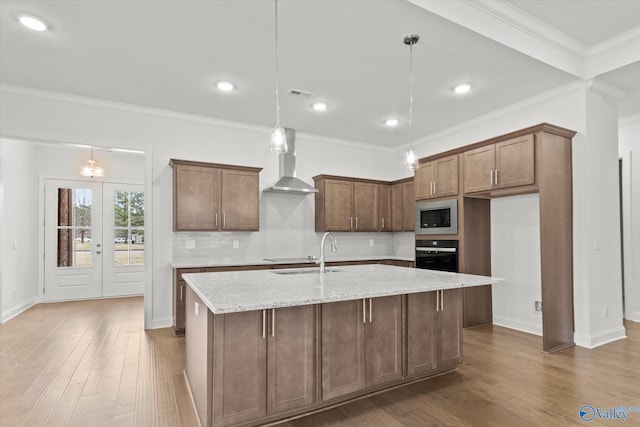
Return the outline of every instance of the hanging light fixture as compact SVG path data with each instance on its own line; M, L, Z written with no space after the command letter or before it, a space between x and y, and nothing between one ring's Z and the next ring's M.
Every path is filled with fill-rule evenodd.
M275 0L275 55L276 77L275 93L276 107L276 124L271 133L270 151L277 153L286 153L288 149L285 132L280 123L279 91L279 78L278 55L278 0Z
M413 101L413 85L412 62L412 55L413 45L419 41L419 36L415 34L411 34L404 37L404 44L409 45L409 85L410 89L409 108L409 148L405 155L404 166L407 169L416 170L419 168L419 164L417 154L413 146L412 139L413 139L412 132Z
M81 168L81 175L93 178L94 177L100 177L104 176L104 169L101 167L96 165L97 161L94 159L93 152L93 148L91 148L91 156L90 160L88 160L86 165Z

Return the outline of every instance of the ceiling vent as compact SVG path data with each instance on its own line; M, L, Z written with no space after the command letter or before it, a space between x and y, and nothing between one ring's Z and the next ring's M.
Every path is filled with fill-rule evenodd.
M291 95L297 96L301 96L309 98L313 97L313 93L311 92L295 89L290 89L288 93Z

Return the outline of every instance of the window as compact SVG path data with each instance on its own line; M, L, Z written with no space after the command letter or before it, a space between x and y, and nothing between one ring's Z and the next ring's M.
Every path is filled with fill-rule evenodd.
M144 193L138 192L116 191L114 197L114 265L144 265Z

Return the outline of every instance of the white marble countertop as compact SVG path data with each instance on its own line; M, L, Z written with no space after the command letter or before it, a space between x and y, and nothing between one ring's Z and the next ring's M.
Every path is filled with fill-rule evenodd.
M183 278L214 314L219 314L341 301L439 290L501 283L503 279L492 277L374 264L336 267L327 267L327 274L320 275L317 268L201 273L184 274ZM302 274L296 272L307 272Z
M288 258L286 257L268 257L263 258L251 257L223 257L194 255L189 257L178 257L173 259L171 263L171 268L196 268L217 267L259 265L294 264L301 264L313 262L305 256ZM414 257L402 257L386 255L352 256L337 256L332 254L326 256L326 262L365 261L389 260L410 261L415 261ZM277 261L268 261L268 259L274 259Z

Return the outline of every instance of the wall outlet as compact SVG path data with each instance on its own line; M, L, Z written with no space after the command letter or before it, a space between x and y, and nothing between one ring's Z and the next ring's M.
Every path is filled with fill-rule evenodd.
M239 241L235 240L233 242L233 249L238 249L239 247Z
M374 246L374 239L370 239L369 242L369 246L372 246L370 247Z
M535 312L542 312L542 302L537 300L535 301L534 302L534 306Z
M186 249L195 249L196 245L196 244L195 240L187 240L185 245L186 247Z
M600 251L601 249L601 240L599 239L595 239L594 244L594 250L596 251Z
M14 299L16 299L16 290L14 289L12 293L13 300Z
M608 305L604 305L603 308L603 315L604 317L608 317L609 315L609 309Z

